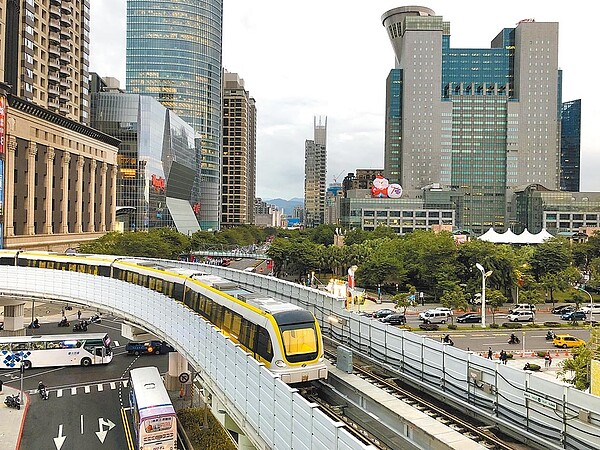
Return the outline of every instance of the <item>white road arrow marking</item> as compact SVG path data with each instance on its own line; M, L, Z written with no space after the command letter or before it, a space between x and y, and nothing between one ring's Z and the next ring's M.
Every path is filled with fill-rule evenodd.
M101 417L98 419L99 431L95 433L102 444L103 444L107 434L115 425L110 419L105 419ZM104 427L105 425L109 427L105 431Z
M62 435L63 431L63 424L60 424L58 430L58 437L54 438L53 439L57 450L60 450L66 438L67 437Z

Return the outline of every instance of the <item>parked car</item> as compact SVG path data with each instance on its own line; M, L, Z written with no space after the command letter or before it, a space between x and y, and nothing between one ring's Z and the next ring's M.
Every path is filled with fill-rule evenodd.
M512 313L508 315L508 320L511 322L521 322L530 321L530 322L534 320L534 313L530 311L518 311Z
M568 335L556 335L553 340L553 344L557 347L567 348L578 347L585 345L585 341L576 337L566 334Z
M581 320L585 319L587 315L585 312L581 311L571 311L573 312L568 312L561 315L560 318L563 320L573 321L577 320Z
M471 313L467 313L461 315L456 318L457 323L481 323L482 319L480 314Z
M375 311L372 315L372 317L375 318L380 319L392 314L396 313L394 310L385 308Z
M562 305L554 307L551 312L554 314L563 314L574 311L575 310L575 306L570 304L564 304L566 305Z
M531 304L516 304L510 309L509 310L509 314L513 314L514 313L523 311L526 312L530 312L535 315L536 309L535 305Z
M591 311L595 314L600 314L600 303L595 303L593 304L587 304L581 307L579 310L587 314Z
M445 312L445 313L450 316L454 314L450 308L441 307L437 307L437 308L432 309L419 313L419 318L420 320L424 320L424 318L427 313L434 312Z
M442 310L430 310L424 314L422 319L425 324L433 324L438 323L445 324L449 319L451 315L448 311Z
M386 315L388 316L378 319L383 323L387 323L393 325L398 325L405 324L406 322L406 318L403 314L393 313L395 314Z

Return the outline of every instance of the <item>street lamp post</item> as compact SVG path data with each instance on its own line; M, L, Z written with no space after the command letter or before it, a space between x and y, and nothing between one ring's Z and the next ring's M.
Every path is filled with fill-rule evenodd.
M485 315L486 311L486 298L485 294L486 286L486 280L492 273L492 271L488 271L486 272L484 268L480 263L476 263L476 268L481 272L482 276L482 282L481 303L481 307L482 311L481 315L482 321L481 320L482 328L486 328L486 319Z

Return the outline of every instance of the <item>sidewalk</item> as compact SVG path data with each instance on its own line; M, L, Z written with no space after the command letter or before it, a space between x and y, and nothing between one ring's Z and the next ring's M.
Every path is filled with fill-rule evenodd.
M23 403L20 410L8 407L3 403L7 395L19 394L19 390L11 387L5 386L0 394L0 441L3 449L13 449L18 450L20 443L21 435L24 424L26 413L29 406L29 398L25 393L23 396Z

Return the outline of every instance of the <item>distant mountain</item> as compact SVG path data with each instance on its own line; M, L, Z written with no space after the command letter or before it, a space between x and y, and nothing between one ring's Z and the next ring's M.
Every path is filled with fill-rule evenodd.
M293 209L297 206L304 206L304 199L300 198L293 198L289 200L285 200L280 198L275 199L263 199L266 203L271 204L277 206L281 210L283 210L286 215L292 215Z

